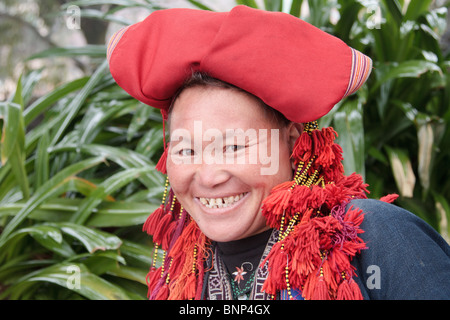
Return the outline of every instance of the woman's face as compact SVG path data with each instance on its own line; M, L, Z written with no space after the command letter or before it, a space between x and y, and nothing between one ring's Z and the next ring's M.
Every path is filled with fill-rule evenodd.
M170 144L167 162L167 172L171 186L180 203L196 222L206 236L215 241L223 242L241 239L260 233L268 229L261 213L262 201L267 197L274 186L292 179L292 168L290 157L292 147L299 134L294 124L281 128L277 125L275 120L269 118L257 99L246 93L233 89L227 89L208 86L198 86L184 90L176 100L170 115Z

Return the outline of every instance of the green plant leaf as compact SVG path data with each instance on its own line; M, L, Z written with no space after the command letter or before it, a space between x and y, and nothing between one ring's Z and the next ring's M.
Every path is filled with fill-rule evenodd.
M61 85L45 95L40 97L26 108L23 112L24 120L25 125L27 125L46 110L49 107L56 102L68 95L68 94L81 88L85 85L89 79L89 77L84 77Z
M153 8L153 5L150 5L148 2L146 3L141 2L132 0L79 0L75 1L72 1L65 3L60 7L65 10L66 9L70 6L74 5L82 7L87 6L102 5L106 5L110 4L111 5L122 6L126 8L139 7L149 8Z
M29 288L30 283L41 282L48 282L56 284L67 289L72 290L85 297L92 300L129 300L129 296L120 288L92 273L82 264L60 263L34 272L22 278L15 286L21 286L25 285ZM7 291L17 290L17 288L9 288Z
M50 145L55 145L61 138L64 132L68 126L73 120L79 111L85 101L87 97L92 91L97 84L99 84L102 79L106 73L108 65L107 61L104 61L102 64L90 78L86 84L75 97L67 107L67 112L61 114L62 121L57 125L56 132L52 137Z
M386 12L393 20L396 24L398 26L400 26L403 20L402 7L398 0L384 0L381 2L383 2L386 8Z
M139 130L144 126L147 121L147 120L154 111L150 108L147 106L143 104L138 104L137 110L136 111L133 116L133 118L128 129L127 136L127 140L130 141L134 135L136 135Z
M47 151L49 144L49 136L46 131L40 140L39 139L37 150L35 162L35 170L36 178L35 187L38 188L46 182L48 181L49 177L49 156Z
M371 89L372 92L379 88L382 84L394 79L407 78L419 78L424 74L428 72L437 72L442 74L441 68L436 64L432 62L423 60L411 60L396 64L389 68L387 70L384 74L380 76L376 83Z
M214 11L211 8L198 1L194 0L188 0L189 2L195 6L200 9L210 11Z
M334 115L334 126L339 135L337 140L343 149L345 157L343 162L346 175L355 172L365 177L365 158L364 135L363 117L362 110L362 105L359 99L356 99L345 102Z
M80 241L84 246L89 253L93 253L98 250L115 250L119 248L122 242L118 237L108 233L102 231L76 224L68 222L62 222L60 223L50 224L60 228L62 232Z
M126 19L117 15L111 14L106 13L100 10L90 9L83 9L81 10L80 11L80 15L84 18L98 19L104 21L106 21L119 24L125 26L131 25L134 21ZM66 13L61 11L61 15L66 15Z
M4 119L3 129L0 144L1 165L4 165L9 162L10 167L15 177L15 182L20 186L23 198L28 199L30 195L28 178L25 168L25 134L24 123L22 113L22 105L12 102L0 103L0 117ZM14 100L19 102L23 101L20 97L21 89L20 79Z
M149 159L153 157L157 152L163 148L163 129L159 126L155 126L146 132L138 142L135 150L137 153L142 155Z
M431 0L423 0L419 1L410 1L408 5L408 6L404 19L409 20L417 20L418 18L429 10L430 6L433 1Z
M41 52L33 55L27 59L30 60L41 58L62 57L82 56L99 57L103 58L106 57L106 45L87 45L82 47L57 47L48 49Z
M71 144L63 144L65 145L50 148L49 152L53 152L74 151L93 156L100 156L105 158L118 164L122 167L126 169L149 167L154 168L155 164L150 161L142 155L125 148L114 147L106 145L91 144L81 145L82 146ZM139 179L146 187L150 189L164 184L165 179L162 174L156 170L151 170L139 178Z
M0 118L2 118L4 123L0 143L1 141L1 164L4 165L8 160L17 144L24 144L23 128L21 120L22 116L22 108L19 104L8 102L5 103L0 103Z
M97 157L95 158L88 159L72 165L64 169L49 180L38 189L28 201L25 206L6 226L0 236L0 249L4 244L5 240L9 235L18 225L24 221L31 212L46 200L52 196L54 196L55 190L59 191L58 187L69 177L98 164L102 162L105 159Z
M94 227L123 227L141 225L145 222L147 217L160 205L156 203L138 202L118 202L103 201L95 210L95 214L90 215L85 224ZM80 211L80 205L84 199L54 198L56 199L49 199L31 212L28 217L37 221L60 222L69 222L74 213ZM0 217L14 216L26 206L25 202L8 203L0 206Z
M431 168L433 155L434 135L433 128L429 122L424 124L420 124L418 130L418 140L419 144L418 157L418 174L422 185L426 192L430 188Z
M4 261L0 267L0 281L3 285L7 285L14 284L18 279L22 277L26 274L40 268L46 267L54 264L58 262L50 259L41 259L37 260L33 258L35 253L28 253L24 254L18 255ZM0 257L0 261L5 260ZM1 300L1 293L0 298Z
M254 0L236 0L236 3L240 5L245 5L252 8L259 8L259 7L256 1Z
M144 285L146 285L146 278L148 271L149 270L145 270L138 268L133 267L118 265L116 265L116 267L109 270L108 274L126 279L135 281L140 283Z
M93 209L99 205L103 200L105 198L110 195L116 190L128 184L132 181L136 179L141 175L150 172L155 169L148 167L137 169L129 169L120 172L116 174L105 180L102 184L98 185L94 192L80 204L79 210L72 216L71 221L75 223L82 224L87 220Z
M416 179L412 166L411 161L406 151L399 148L393 148L385 146L386 151L388 155L395 180L399 191L401 196L409 198L412 198L414 190Z
M303 1L304 0L292 0L291 8L290 10L290 14L294 16L299 17L301 16L301 9Z
M145 245L134 242L127 240L123 240L123 243L120 249L123 256L127 258L127 261L132 260L136 260L142 265L148 268L150 267L153 261L152 260L153 256L152 255L152 249L153 249L151 244ZM163 250L158 250L159 255L157 255L160 266L163 259Z
M22 106L26 106L29 102L31 100L34 87L38 84L42 77L42 73L43 69L39 69L37 70L33 70L29 72L26 76L21 77L21 84L22 88L20 93L21 97L20 96L21 101L19 101L15 100L15 102L22 105Z
M434 193L434 196L436 205L436 209L438 213L440 216L440 231L441 233L448 243L450 243L450 205L448 199L446 199L443 195L438 193Z
M56 253L66 258L71 256L75 254L69 245L63 238L60 229L56 227L51 225L37 225L30 227L20 229L15 232L11 234L7 241L10 241L11 239L23 236L24 234L28 234L34 238L38 242L43 246L51 251Z
M264 7L266 11L283 11L283 0L264 0Z

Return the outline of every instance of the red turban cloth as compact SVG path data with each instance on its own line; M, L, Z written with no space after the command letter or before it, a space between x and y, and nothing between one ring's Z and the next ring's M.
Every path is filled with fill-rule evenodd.
M142 21L118 31L110 40L107 52L111 73L118 84L133 97L146 104L167 111L173 96L194 71L204 72L213 77L234 85L258 97L292 121L301 123L316 120L326 114L342 99L358 90L368 78L372 68L372 60L361 53L351 48L339 39L289 14L278 12L270 12L237 5L229 12L214 12L191 9L171 9L155 11Z

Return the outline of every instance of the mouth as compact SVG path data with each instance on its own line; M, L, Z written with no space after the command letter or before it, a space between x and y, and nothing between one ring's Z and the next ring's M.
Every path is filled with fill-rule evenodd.
M212 209L227 208L233 206L237 203L244 197L249 193L247 192L239 194L236 195L220 198L207 198L203 197L197 198L201 204L207 208Z

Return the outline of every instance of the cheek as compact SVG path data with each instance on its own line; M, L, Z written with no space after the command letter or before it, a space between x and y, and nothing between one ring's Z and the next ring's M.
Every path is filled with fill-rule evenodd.
M288 181L293 179L294 173L295 168L293 168L293 161L291 161L291 151L288 143L284 139L283 135L278 142L277 150L277 154L270 159L274 162L271 165L273 174L268 177L276 184ZM274 150L274 148L271 149Z
M286 180L284 181L292 180L294 176L294 172L295 168L293 161L291 159L291 151L290 149L286 144L283 149L284 150L280 150L280 175Z
M170 186L173 190L177 196L183 194L187 191L189 184L190 179L190 175L189 170L186 165L180 165L174 164L168 157L167 164L167 176L169 180Z

